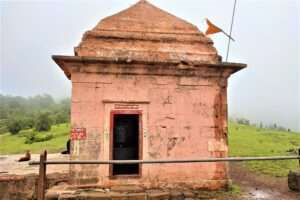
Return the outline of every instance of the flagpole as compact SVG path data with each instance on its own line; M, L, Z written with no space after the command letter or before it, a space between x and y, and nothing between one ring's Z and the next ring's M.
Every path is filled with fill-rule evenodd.
M234 4L232 16L230 29L230 33L229 35L227 48L226 63L228 60L229 53L230 47L231 39L234 21L234 20L236 9L237 0L234 0Z

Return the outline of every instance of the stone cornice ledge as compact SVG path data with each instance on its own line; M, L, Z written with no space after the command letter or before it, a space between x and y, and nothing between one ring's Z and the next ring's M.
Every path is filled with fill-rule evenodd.
M151 65L151 69L148 70L154 75L163 75L162 70L158 73L154 73L155 69L155 65L160 66L169 66L165 75L184 75L181 73L170 73L170 69L172 71L176 70L179 71L196 71L200 68L205 67L213 69L229 69L233 73L234 73L248 66L242 63L233 63L227 62L213 63L209 63L190 61L181 60L177 59L169 60L139 60L137 59L133 60L129 58L118 58L114 59L106 57L91 57L71 56L53 55L52 58L61 68L70 80L71 75L71 71L70 67L80 67L88 65L97 64L108 64L131 65L131 66L136 65ZM87 68L82 72L97 73L104 73L105 70L92 70ZM130 72L127 67L123 67L128 69L121 72L126 74L144 74L141 73ZM116 73L121 74L120 70L111 73ZM191 73L184 73L188 76L193 74ZM109 73L106 68L105 73ZM133 71L133 67L131 67ZM172 69L169 68L172 67Z

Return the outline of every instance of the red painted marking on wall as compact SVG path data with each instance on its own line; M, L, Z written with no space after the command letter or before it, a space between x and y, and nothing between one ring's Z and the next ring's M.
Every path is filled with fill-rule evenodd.
M71 131L71 140L85 140L86 138L86 128L72 128Z

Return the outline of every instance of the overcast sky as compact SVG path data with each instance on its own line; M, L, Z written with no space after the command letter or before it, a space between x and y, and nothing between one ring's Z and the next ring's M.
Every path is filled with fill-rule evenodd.
M229 61L248 63L248 68L233 75L229 82L229 111L231 116L247 118L254 122L275 123L300 131L300 2L296 0L238 0L237 10L233 32L233 36L236 41L232 45ZM0 0L0 16L1 20L0 29L0 93L5 94L28 96L47 93L59 98L70 96L71 85L57 65L51 60L51 55L56 54L73 55L73 47L78 45L84 32L93 28L102 18L115 13L134 4L137 0L4 0ZM225 30L229 32L233 0L148 0L152 3L196 25L201 29L203 28L203 21L206 17ZM227 39L223 34L215 34L212 38L219 53L225 58Z

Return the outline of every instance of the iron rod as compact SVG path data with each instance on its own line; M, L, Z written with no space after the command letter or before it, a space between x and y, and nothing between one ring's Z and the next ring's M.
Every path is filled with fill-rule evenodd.
M228 41L227 50L226 58L226 62L228 61L230 48L230 44L232 36L232 32L233 28L235 15L236 9L237 0L234 0L234 4L232 16L230 30Z
M215 158L205 158L201 159L179 160L110 160L106 161L92 160L81 160L59 161L50 161L48 160L44 162L45 164L49 165L56 164L54 165L75 164L158 164L179 163L195 163L216 162L236 162L251 161L278 160L300 160L300 156L298 155L296 156L285 156L263 157L237 157ZM28 164L31 165L38 165L41 163L38 161L33 161Z

